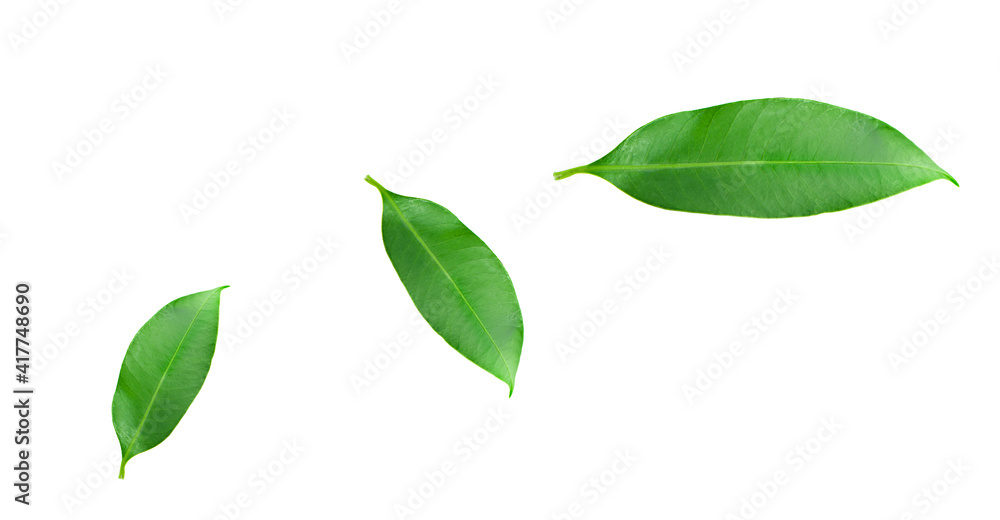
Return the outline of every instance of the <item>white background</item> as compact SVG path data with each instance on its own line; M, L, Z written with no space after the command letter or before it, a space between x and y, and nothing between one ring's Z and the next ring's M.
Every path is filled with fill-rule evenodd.
M789 475L755 518L983 518L996 516L1000 458L996 365L1000 279L983 280L979 268L998 253L996 94L1000 85L996 2L911 0L653 2L596 0L563 6L564 20L551 17L558 0L487 2L448 0L403 1L386 26L348 58L344 49L388 2L248 1L220 17L211 0L155 3L116 1L69 2L49 17L34 0L8 0L0 17L0 117L0 287L12 308L15 282L32 282L35 348L32 507L13 504L13 487L4 484L4 518L226 518L329 518L546 519L583 509L575 518L729 518L780 470ZM779 96L822 99L886 120L934 156L963 186L935 182L876 206L802 219L767 221L667 212L638 203L598 178L582 176L554 185L551 172L591 162L637 127L661 115L737 100ZM491 245L516 282L527 334L513 399L502 383L467 361L413 318L415 309L384 253L380 235L381 201L363 175L384 180L412 155L421 163L394 191L441 202ZM118 446L109 410L122 357L137 328L170 299L223 285L221 335L243 339L230 349L222 338L203 390L170 439L129 462L126 480L116 480ZM79 166L60 176L52 167L107 117L114 128ZM940 310L949 318L898 371L888 357ZM411 516L396 513L427 477L450 461L458 468ZM252 159L239 148L284 108L295 119ZM412 338L360 393L352 382L401 332ZM945 475L950 462L968 468L926 510L912 499ZM470 458L454 448L498 411L507 417ZM595 501L588 480L609 476L618 450L635 459ZM3 468L13 464L13 409L4 410ZM736 341L747 351L720 374L712 358ZM683 390L709 368L717 377L702 396L689 401ZM217 191L210 174L237 160L241 173ZM582 328L590 337L565 361L556 350ZM644 277L650 247L670 252L670 262ZM619 311L592 327L587 316L609 299ZM275 290L282 301L263 321L253 310ZM830 417L843 427L822 443L809 440ZM437 129L447 138L424 158L418 144ZM181 215L206 188L213 197L195 217ZM768 308L787 289L796 301L780 315ZM334 255L316 254L317 240L339 243ZM818 452L802 465L793 453L800 444ZM117 100L124 93L144 98L126 112ZM969 299L951 294L960 283L980 290ZM167 74L141 89L147 67ZM642 276L630 298L615 287ZM305 448L280 462L286 442ZM777 320L755 336L753 319ZM237 511L231 503L242 492L251 502ZM111 273L122 270L132 279L123 288ZM47 22L33 34L22 17ZM293 273L293 265L313 269L307 280ZM103 299L100 311L87 312L88 299ZM268 484L255 473L282 473ZM454 105L473 107L456 120ZM698 54L682 68L677 55ZM494 91L476 86L492 77Z

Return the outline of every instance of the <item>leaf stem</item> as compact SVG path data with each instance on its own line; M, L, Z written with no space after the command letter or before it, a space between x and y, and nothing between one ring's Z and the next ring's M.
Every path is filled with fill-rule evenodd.
M586 172L590 165L586 166L582 166L558 172L554 173L553 176L555 180L561 180L567 178L576 174Z
M366 176L364 180L375 187L381 192L386 191L384 187L369 175L367 176Z
M124 479L124 475L125 465L127 461L123 460L120 467L120 471L118 477L118 478L123 480Z

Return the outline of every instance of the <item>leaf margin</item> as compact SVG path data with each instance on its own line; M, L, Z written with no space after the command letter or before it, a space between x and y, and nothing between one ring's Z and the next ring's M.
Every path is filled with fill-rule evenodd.
M209 293L191 321L174 351L170 361L159 381L136 431L127 450L119 437L122 452L122 459L118 479L124 479L124 471L127 463L136 456L157 447L169 437L173 430L161 441L140 452L131 453L131 449L139 438L148 416L170 368L174 360L181 349L188 334L209 301L218 296L221 309L221 292L231 286L224 285L216 288L197 292L175 298L156 311L140 328L136 333L137 337L144 327L172 305L181 300L202 293ZM115 392L116 397L126 365L135 337L133 337L123 359ZM211 367L218 341L218 324L216 324L216 336L212 344L212 355L209 359L206 371L206 379ZM175 429L201 390L200 386L188 405L174 427ZM112 399L112 418L114 418L118 399ZM113 419L113 423L117 434L117 424Z
M523 348L523 317L520 312L520 304L511 278L502 262L493 250L456 215L444 206L431 200L401 195L390 191L369 175L364 180L377 189L383 202L388 202L393 208L396 214L451 283L453 287L486 334L499 357L503 361L509 380L506 380L491 372L446 340L445 343L467 360L508 385L509 389L508 398L512 397L514 389L517 371L520 365L521 348ZM520 324L521 342L515 368L511 371L511 364L490 331L457 283L406 216L393 198L393 196L416 200L432 205L448 213L486 248L499 264L507 278L517 307ZM386 248L386 253L396 273L421 316L438 335L445 339L428 318L409 292L409 288L394 263L383 237L383 244Z
M670 211L718 216L730 216L746 218L772 219L785 218L802 218L847 210L875 203L938 180L946 180L960 188L959 182L950 174L938 165L925 151L899 130L882 120L862 112L820 101L800 98L782 97L773 97L743 100L723 103L707 107L668 114L654 119L633 131L609 152L588 164L552 173L555 181L563 180L578 174L585 173L604 180L626 195L644 204ZM632 138L642 133L649 127L669 118L702 112L742 103L765 102L775 100L805 102L838 109L870 119L896 133L926 157L937 169L928 168L918 165L890 163L831 161L741 161L636 165L602 165L598 163L614 155L629 143ZM726 165L738 166L764 164L810 164L879 165L924 169L939 174L939 178L926 181L896 193L876 198L850 207L819 212L806 215L778 216L737 215L661 207L638 198L597 173L603 171L621 172L630 169L640 170L659 169L664 171Z

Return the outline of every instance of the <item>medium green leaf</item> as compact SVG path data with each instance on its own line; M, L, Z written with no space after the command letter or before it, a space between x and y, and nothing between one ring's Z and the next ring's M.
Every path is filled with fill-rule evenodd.
M366 181L378 188L383 201L382 231L385 248L391 262L417 308L432 328L450 345L468 359L508 384L512 394L523 342L523 321L513 285L503 265L486 244L446 208L427 200L402 196L388 191L369 176Z
M639 128L609 154L594 163L554 174L557 180L579 173L588 173L603 178L637 200L665 209L699 213L764 218L798 217L843 210L873 202L942 178L959 184L907 138L886 123L860 113L816 101L778 98L737 102L666 116Z
M124 478L124 466L131 458L156 446L168 437L184 415L203 385L211 364L217 340L221 291L229 286L219 288L182 297L166 305L143 325L130 344L123 361L112 405L113 423L122 449L122 459L119 478Z

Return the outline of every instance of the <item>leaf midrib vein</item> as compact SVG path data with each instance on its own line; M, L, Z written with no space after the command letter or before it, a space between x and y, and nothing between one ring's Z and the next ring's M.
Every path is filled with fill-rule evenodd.
M137 428L132 441L123 456L123 461L127 460L135 443L141 434L149 414L161 388L166 376L169 371L190 331L208 302L216 293L222 290L221 288L215 290L207 296L205 300L199 308L177 346L155 389L144 414Z
M580 173L608 171L638 171L659 169L664 170L689 169L705 167L748 166L791 165L845 165L868 166L886 166L907 167L921 169L938 173L946 173L942 170L929 167L911 164L886 162L846 161L725 161L721 162L687 163L675 163L632 165L594 165L586 166L575 169Z

